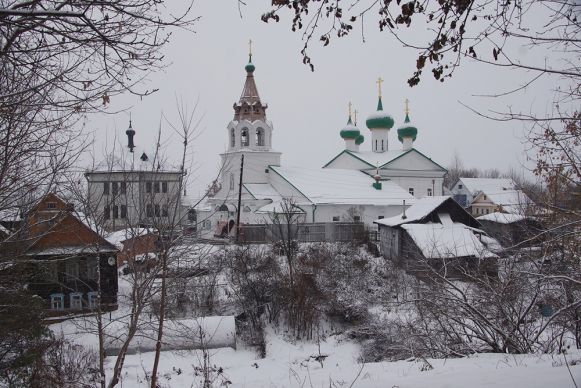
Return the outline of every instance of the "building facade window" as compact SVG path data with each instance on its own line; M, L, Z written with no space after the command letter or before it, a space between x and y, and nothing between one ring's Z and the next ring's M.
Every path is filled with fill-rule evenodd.
M162 205L162 207L161 212L162 210L161 216L164 217L168 217L169 213L168 212L168 206L169 205L166 204Z
M103 194L105 195L109 195L109 182L103 182Z
M118 219L119 217L119 209L117 205L114 205L112 208L113 212L112 210L113 215L113 219Z
M123 195L125 195L127 191L127 183L125 182L121 182L120 185L120 193Z
M414 188L409 188L408 190L409 194L413 196L414 194Z
M337 222L340 221L340 217L338 216L333 216L332 219L333 222Z
M361 217L359 215L355 215L354 217L353 215L353 221L355 222L359 222L361 221Z
M69 295L70 301L70 309L75 309L79 310L82 309L82 298L83 294L75 292L76 293L72 293Z
M64 295L60 293L58 294L52 294L50 295L51 301L51 309L54 310L63 310L64 308Z
M249 146L249 133L248 128L243 128L241 132L241 145L242 147Z
M262 128L258 128L256 131L256 144L259 146L263 146L265 145L264 136L264 129Z
M65 268L66 268L66 277L67 281L71 282L72 281L78 280L79 276L79 264L77 260L75 259L70 259L68 260L67 260Z
M383 152L384 148L384 141L382 138L381 145L381 149Z
M117 196L119 193L119 182L112 182L112 194L113 196Z
M235 130L233 129L231 129L231 147L235 147Z
M458 189L462 189L463 187L462 183L461 185L460 183L458 186Z
M94 292L89 292L87 295L88 302L88 306L90 309L94 309L97 308L98 304L98 300L99 300L98 296L98 292L92 291Z
M103 216L104 220L109 220L110 218L110 207L105 205L104 210Z
M154 207L155 212L155 216L158 217L160 216L160 206L159 204L155 204Z
M235 182L234 175L232 172L230 175L230 190L234 190Z
M54 202L47 202L46 207L48 210L52 210L56 209L56 203Z
M120 218L122 219L126 219L127 217L127 206L125 205L121 205L120 208Z
M153 183L154 193L159 193L160 191L160 182L155 182Z
M151 204L147 204L146 207L146 217L150 218L153 217L153 205Z
M147 181L146 184L146 193L151 193L152 191L152 183L151 181Z
M162 181L162 191L163 193L167 193L168 191L168 182L164 181L163 183Z
M96 258L88 258L86 262L87 269L86 267L87 278L90 280L97 280L98 274L98 262Z
M433 193L431 188L428 188L427 191L427 195L429 196L433 196Z

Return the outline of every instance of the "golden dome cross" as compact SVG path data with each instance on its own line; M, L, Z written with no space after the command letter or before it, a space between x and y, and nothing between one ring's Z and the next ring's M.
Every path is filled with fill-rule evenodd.
M378 93L379 97L382 97L382 84L384 81L380 76L376 82L378 85Z
M405 103L405 114L408 115L409 115L409 99L406 98Z
M249 49L249 56L252 56L252 39L249 39L248 43Z

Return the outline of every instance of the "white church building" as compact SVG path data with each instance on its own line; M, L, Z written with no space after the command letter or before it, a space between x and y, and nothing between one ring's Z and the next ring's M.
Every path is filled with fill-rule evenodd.
M373 220L399 215L403 209L415 203L416 198L443 195L443 178L447 170L413 147L418 131L410 121L406 102L406 116L404 122L397 130L397 136L402 145L400 149L395 149L396 142L390 142L390 131L395 123L394 119L383 111L381 96L381 78L378 82L380 91L377 108L365 122L371 133L371 150L363 150L361 146L364 139L360 129L353 124L350 116L346 127L340 131L340 135L345 141L345 149L321 167L306 168L281 165L281 153L272 148L273 125L266 115L267 105L261 102L254 78L255 69L251 53L246 68L246 78L240 99L234 105L234 116L226 128L228 148L221 156L223 166L218 185L207 200L196 208L198 222L205 234L219 234L226 228L234 230L238 212L238 203L240 194L240 224L268 223L273 212L281 212L288 200L292 201L304 222L362 221L369 227L374 227Z

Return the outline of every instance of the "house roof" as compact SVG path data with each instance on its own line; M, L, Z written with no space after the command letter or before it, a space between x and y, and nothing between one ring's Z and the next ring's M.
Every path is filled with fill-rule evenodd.
M392 217L374 221L374 223L389 226L396 226L407 223L419 221L429 215L447 200L452 198L448 196L431 196L429 197L424 197L418 200L410 207L405 211L406 219L402 218L402 214Z
M271 170L280 176L306 197L309 202L315 204L375 205L379 206L396 205L401 205L404 200L410 204L415 202L415 198L395 183L390 181L383 181L381 191L372 187L374 180L366 174L357 170L316 168L305 168L270 166Z
M282 196L268 183L247 183L243 185L250 194L257 200L268 199L275 201L282 199Z
M477 217L477 220L482 221L488 221L497 223L502 224L509 224L520 221L524 220L526 217L520 214L494 212L492 213Z
M148 234L156 234L157 230L149 228L128 228L120 230L110 233L106 238L107 241L115 246L119 249L123 249L123 242L130 239L137 237L144 236Z
M476 202L485 195L494 204L502 206L503 210L509 213L513 213L518 214L523 213L524 210L532 204L532 202L528 196L521 190L509 190L491 191L485 190L475 197L472 203Z
M424 257L429 258L477 257L478 258L491 258L498 256L487 249L474 233L472 229L463 224L458 223L454 223L450 225L436 224L428 223L430 224L407 224L402 226L407 232L421 251Z
M465 188L473 194L480 191L499 192L505 190L510 190L515 188L516 184L512 179L502 178L462 178L458 179L461 181Z
M336 159L343 154L347 154L359 160L373 168L381 168L401 157L409 153L415 152L433 163L440 168L445 171L446 169L414 148L407 150L389 150L384 152L362 151L356 151L344 150L322 167L327 167Z

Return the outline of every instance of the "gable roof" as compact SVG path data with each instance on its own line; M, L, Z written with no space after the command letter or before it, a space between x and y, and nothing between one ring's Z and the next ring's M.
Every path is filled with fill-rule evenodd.
M512 179L504 178L462 178L462 177L458 179L461 181L465 188L473 194L480 191L499 192L505 190L510 190L515 189L516 185Z
M448 171L446 169L416 149L413 148L408 150L389 150L384 152L362 151L356 151L344 150L323 166L325 168L342 155L346 154L354 158L359 160L372 168L381 168L400 158L410 153L414 152L425 158L444 171Z
M304 196L312 203L317 204L373 205L381 206L394 205L401 205L404 199L408 203L415 203L415 198L395 183L390 181L383 181L381 191L372 187L374 180L364 173L357 170L316 168L306 168L270 166L271 170L280 176Z
M461 223L455 223L447 225L446 224L413 224L401 225L421 251L424 257L428 258L478 257L476 258L493 258L498 256L487 249L474 233L472 229Z
M388 218L376 220L374 223L393 227L405 224L427 221L434 213L443 208L448 209L447 214L451 209L455 213L460 215L472 225L469 226L480 226L480 224L463 208L449 196L428 196L418 200L410 207L405 212L406 218L402 218L403 214ZM442 215L438 214L438 219L440 219Z
M242 185L254 198L258 200L265 199L269 199L274 201L282 199L282 196L268 183L246 183Z
M480 192L472 201L471 205L478 201L486 195L489 200L496 205L501 206L503 210L509 213L516 213L518 214L523 213L526 208L533 204L529 197L521 190L503 190L498 192L484 191Z

